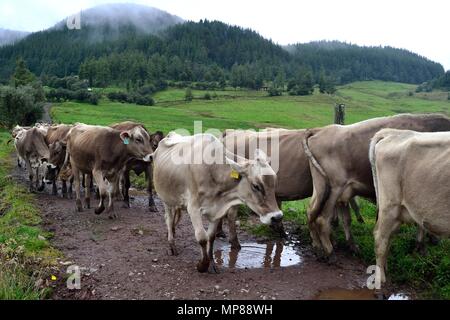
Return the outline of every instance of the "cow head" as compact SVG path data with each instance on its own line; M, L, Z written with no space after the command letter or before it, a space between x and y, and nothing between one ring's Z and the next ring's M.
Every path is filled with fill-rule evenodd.
M127 149L128 154L132 157L147 162L151 162L151 157L153 150L150 141L150 137L147 131L139 126L129 130L120 132L120 138Z
M156 131L156 132L150 135L150 143L153 151L155 151L158 146L160 141L164 138L164 136L163 132L159 131Z
M60 170L64 163L66 155L66 143L62 141L57 141L49 145L49 158L46 164L45 169L44 182L48 184L52 183L57 177Z
M276 174L270 166L266 154L262 151L256 148L255 153L254 160L248 160L242 163L238 163L226 157L227 162L232 167L231 178L240 180L237 188L238 194L241 200L250 207L253 211L259 215L262 223L266 224L279 223L283 215L277 204L275 196L276 178Z

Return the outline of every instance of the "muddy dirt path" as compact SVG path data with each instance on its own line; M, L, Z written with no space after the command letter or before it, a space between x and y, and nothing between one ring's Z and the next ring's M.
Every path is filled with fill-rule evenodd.
M338 252L339 266L331 266L317 261L307 246L298 242L285 246L281 243L257 243L255 238L240 230L239 238L243 247L242 252L228 252L227 240L218 239L215 244L216 261L221 265L221 274L199 274L194 266L199 258L200 249L195 240L191 223L187 214L183 216L177 230L176 240L179 250L179 256L168 256L167 251L166 229L161 201L156 199L159 213L151 213L147 210L145 193L134 191L130 209L121 208L120 202L115 203L115 207L119 214L119 220L110 220L106 214L95 215L92 209L76 214L74 200L66 199L50 195L50 189L47 185L46 191L37 195L37 203L41 210L45 229L53 233L52 245L62 251L65 256L61 263L61 270L52 299L312 299L326 289L359 289L366 283L365 266L355 259ZM73 264L82 268L81 290L68 290L64 278L68 266ZM16 168L13 174L20 182L25 183L26 172L22 169Z

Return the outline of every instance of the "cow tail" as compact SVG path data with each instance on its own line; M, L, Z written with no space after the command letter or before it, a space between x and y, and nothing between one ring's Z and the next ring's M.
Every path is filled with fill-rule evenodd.
M378 216L379 210L378 212L379 199L378 180L376 166L376 146L378 142L385 138L385 136L382 131L381 133L374 134L376 135L371 139L369 150L369 158L371 166L373 178L375 193L376 197L377 209L376 221L378 220Z
M325 205L325 204L329 197L331 189L329 179L325 171L314 156L311 151L308 144L308 139L315 134L315 130L308 129L305 134L303 141L303 147L306 154L310 162L319 172L325 181L325 190L321 196L318 210L315 211L314 215L310 217L311 221L315 221Z

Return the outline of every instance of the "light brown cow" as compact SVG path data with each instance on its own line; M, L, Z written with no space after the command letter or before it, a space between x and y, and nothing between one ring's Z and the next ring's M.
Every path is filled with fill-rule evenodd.
M35 187L39 191L42 191L45 186L43 183L39 186L40 177L39 170L41 165L48 161L49 157L49 150L47 145L45 142L45 137L43 133L40 129L34 127L27 130L24 129L19 132L15 138L15 146L19 157L25 161L27 170L29 175L30 183L29 190L34 191ZM33 183L36 183L34 187Z
M147 182L148 202L149 210L152 212L157 212L156 206L154 202L153 196L152 169L152 164L138 159L130 159L126 164L126 168L124 169L122 177L118 180L122 181L122 193L124 201L124 205L129 208L130 207L129 196L129 189L131 185L130 180L130 171L132 170L138 175L144 172ZM127 130L131 130L136 127L140 127L148 132L150 139L150 144L153 151L157 148L159 143L163 138L163 133L160 131L150 134L143 124L138 123L129 121L125 121L117 124L110 125L110 127L120 131ZM117 184L116 189L119 190L119 186Z
M318 248L323 248L326 256L335 258L330 237L331 229L330 223L336 206L341 211L348 211L347 201L357 195L376 201L371 168L368 155L370 140L376 132L384 128L408 129L429 132L450 130L450 118L440 114L420 115L404 114L395 116L371 119L350 125L343 126L339 125L333 125L315 130L310 130L304 140L304 146L310 161L310 166L313 179L313 194L308 212L308 219L313 245Z
M309 166L309 161L304 151L302 142L305 137L306 129L293 130L270 128L259 132L251 130L226 130L223 135L222 141L227 149L247 159L252 159L256 147L263 148L269 157L272 157L272 152L278 152L276 159L278 163L277 169L277 184L275 193L279 207L281 207L281 202L305 199L311 196L313 191L313 187L311 174ZM238 207L234 207L229 210L228 216L229 238L232 248L239 249L240 247L236 232L235 223ZM359 213L359 209L353 198L350 202L359 221L364 222ZM350 238L349 243L350 248L356 250L356 248ZM273 145L277 150L272 150Z
M213 245L218 223L231 207L242 203L246 204L259 215L262 222L268 224L281 220L282 214L277 205L275 195L276 175L268 163L266 156L262 151L256 150L255 160L248 160L237 156L226 150L221 142L214 135L205 134L183 137L172 131L166 138L162 140L154 154L154 182L156 191L165 204L165 215L168 232L168 240L171 254L177 254L174 238L175 227L180 218L181 210L186 208L194 227L195 237L202 249L202 256L197 266L199 273L208 271L217 272L213 256ZM209 223L208 232L204 229L202 217L208 218Z
M389 246L392 234L397 230L402 223L416 223L421 229L441 237L450 237L450 132L423 133L407 130L384 129L380 131L373 137L370 148L370 157L378 203L378 218L374 232L375 242L376 262L382 284L386 281L385 274Z
M56 182L59 176L62 183L62 194L65 198L67 194L67 179L74 181L72 177L67 177L67 170L71 168L63 168L65 162L67 137L69 132L73 126L61 124L49 127L45 139L49 149L49 160L46 166L44 180L45 183L52 184L52 194L57 195L57 189ZM72 186L72 182L70 182L69 194L71 195ZM62 169L64 169L65 174L59 175Z
M74 177L76 196L76 207L78 211L82 211L82 205L80 197L80 173L86 174L86 186L90 186L90 173L92 173L94 179L99 189L100 199L99 206L95 209L95 213L99 214L104 211L105 207L104 202L107 195L109 201L107 209L110 218L116 217L113 207L112 193L117 180L120 176L125 165L129 160L134 158L149 162L152 150L150 143L150 138L146 130L139 127L122 131L113 129L109 127L77 125L70 130L68 135L67 148L68 157L70 160ZM86 187L86 206L90 208L90 188Z

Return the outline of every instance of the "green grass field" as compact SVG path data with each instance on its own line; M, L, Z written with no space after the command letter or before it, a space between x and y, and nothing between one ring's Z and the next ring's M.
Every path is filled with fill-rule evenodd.
M169 89L155 95L156 106L148 107L118 103L113 103L103 99L98 106L71 102L56 104L52 109L52 116L55 121L65 123L80 122L105 125L126 120L142 121L150 130L162 130L166 133L171 130L182 128L192 131L194 120L203 120L203 129L215 128L222 130L228 128L262 128L266 127L305 128L328 125L333 121L334 103L344 103L346 107L346 120L348 124L375 117L391 115L398 113L442 112L450 116L450 102L445 93L439 92L415 94L415 85L374 81L369 82L358 82L339 87L335 96L322 95L316 92L313 96L299 97L285 96L279 97L268 97L265 92L245 91L217 91L217 100L201 100L206 91L193 90L195 99L188 103L184 102L184 89ZM394 282L411 286L417 289L423 297L450 299L450 241L444 240L437 246L430 246L428 255L422 256L413 251L416 232L416 228L412 226L403 226L396 237L391 250L388 273ZM369 265L374 263L373 237L372 232L375 222L375 207L369 203L361 200L362 212L366 222L364 225L353 222L353 231L356 241L361 249L360 258ZM283 207L286 219L294 222L298 227L298 232L305 240L309 241L306 225L306 215L307 201L286 202ZM336 235L339 245L344 245L343 231L339 229ZM258 234L264 234L264 227L257 227L251 231Z

